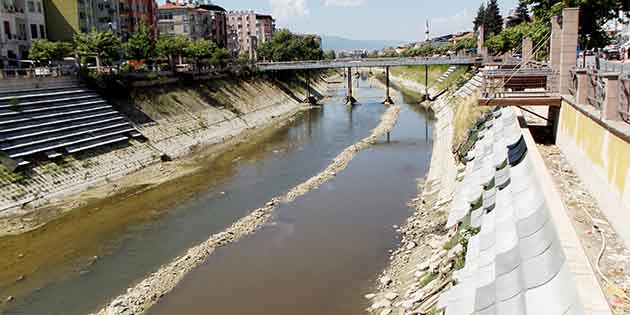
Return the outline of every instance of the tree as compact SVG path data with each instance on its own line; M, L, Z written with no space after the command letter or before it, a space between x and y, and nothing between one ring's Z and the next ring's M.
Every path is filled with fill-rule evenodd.
M486 20L486 9L484 4L482 3L473 22L474 26L474 32L477 32L479 29L479 27L483 26L485 27L487 23Z
M195 60L195 64L198 71L201 71L201 60L203 59L210 58L214 54L218 47L215 43L209 40L201 39L197 39L199 40L192 41L184 50L185 55Z
M119 57L120 46L120 42L117 36L116 36L110 31L104 32L100 32L93 30L88 33L80 33L75 36L74 40L76 48L77 54L83 58L90 57L95 57L97 70L99 73L101 65L104 59L114 59Z
M616 18L623 1L615 0L523 0L524 3L531 6L535 23L543 23L544 29L548 34L550 27L549 19L553 16L561 15L562 9L566 7L580 7L580 29L579 38L582 46L595 47L602 47L608 44L610 40L603 28L607 21Z
M135 33L130 37L128 41L125 45L125 53L127 58L135 60L145 60L150 58L154 53L154 41L151 36L150 29L147 24L143 22Z
M224 66L226 60L230 59L231 56L229 52L226 48L216 48L212 54L211 59L211 63L215 65L219 65Z
M336 59L336 54L334 50L330 50L324 53L324 59L328 60L332 60Z
M529 10L527 6L523 1L524 0L520 0L518 6L515 11L514 17L506 22L506 27L513 27L520 24L524 23L528 23L531 22L531 18L529 15Z
M156 51L159 56L169 59L169 65L172 71L175 71L175 57L183 55L185 50L190 44L190 40L188 38L181 36L177 36L173 37L163 36L165 37L160 37L156 44Z
M500 33L503 29L503 18L500 13L500 10L498 5L497 0L490 0L486 8L485 16L486 20L486 34L496 34Z
M521 45L524 36L529 36L531 30L531 26L526 23L522 23L522 24L509 28L504 29L503 31L498 34L493 35L489 37L486 43L489 50L494 53L499 53L516 52L515 49Z
M258 51L258 57L264 60L283 61L312 60L318 60L323 58L324 54L321 48L319 41L316 37L311 35L303 36L294 35L287 30L279 30L274 36L271 41L266 42L259 46Z
M72 47L70 43L62 42L53 42L43 39L45 40L35 40L32 44L29 53L29 58L30 58L39 62L47 61L60 60L72 53Z

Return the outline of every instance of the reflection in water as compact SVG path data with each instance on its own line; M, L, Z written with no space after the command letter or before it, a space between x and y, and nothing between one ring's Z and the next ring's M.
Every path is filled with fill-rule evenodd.
M9 248L19 248L35 257L57 257L59 264L46 265L36 274L26 274L27 281L39 279L38 289L25 297L19 297L4 314L41 314L60 315L85 314L97 308L173 258L239 219L271 198L281 194L325 168L341 150L367 136L378 123L384 108L381 104L367 103L350 109L338 100L306 113L292 124L252 142L241 145L216 159L199 159L198 163L205 166L198 172L151 190L128 196L98 201L32 234L9 239L0 239L0 251ZM406 213L405 199L393 194L402 203L393 216L369 220L378 225L378 231L388 231L374 239L376 246L368 248L374 266L383 267L383 248L394 245L391 231L384 229L386 222L399 222ZM273 240L274 248L282 249L292 244L305 222L321 229L322 218L306 219L288 216L277 222ZM405 115L412 119L413 128L395 130L392 136L392 145L397 141L404 143L420 137L420 115L409 112ZM421 157L415 156L408 164L420 167L430 149L428 145L424 148L411 146L409 158L415 153L422 152ZM379 89L358 88L358 95L365 99L381 97L383 92ZM393 182L386 186L401 186L395 193L415 191L415 185ZM366 193L361 183L371 180L363 177L354 177L357 195ZM76 262L96 255L100 257L94 263L75 268ZM348 282L368 279L372 274L368 267L361 276L353 277ZM408 180L422 175L423 169L407 170ZM364 168L377 168L382 166L382 160L377 163L356 167L360 174ZM335 206L322 204L328 211L312 211L334 216ZM334 190L342 182L334 181L321 189ZM317 259L306 265L314 270ZM271 265L281 269L282 265L272 261ZM383 153L389 154L391 147L384 147ZM340 89L337 95L344 96L346 90ZM198 309L190 314L207 313ZM382 204L383 210L392 206L388 204ZM388 174L371 174L377 178ZM263 250L268 249L262 244L256 244ZM370 151L379 152L380 145ZM10 246L3 246L2 242L11 242ZM346 196L348 203L355 197ZM286 210L290 212L303 213L299 210ZM0 252L5 257L13 253ZM211 278L205 285L215 283ZM319 198L334 199L327 195ZM355 211L349 204L348 211ZM262 259L260 267L266 266ZM415 110L410 106L404 110Z
M388 250L396 246L395 233L391 226L400 224L410 213L406 203L416 192L416 179L426 173L430 159L431 145L426 136L424 125L431 124L410 105L402 105L403 109L397 125L387 140L383 139L376 145L358 155L345 170L332 180L290 204L279 207L274 214L273 223L254 234L234 244L218 250L203 266L189 274L179 286L150 311L149 315L191 314L287 315L364 314L366 306L361 294L367 292L375 277L387 264ZM363 108L383 105L375 103L365 103L356 107L357 114Z

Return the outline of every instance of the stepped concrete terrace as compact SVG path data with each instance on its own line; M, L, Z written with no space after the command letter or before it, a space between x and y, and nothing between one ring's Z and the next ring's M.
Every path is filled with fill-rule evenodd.
M10 170L25 166L38 159L53 159L118 143L126 143L132 138L143 139L142 134L122 115L96 93L78 84L65 87L7 91L0 93L0 161Z

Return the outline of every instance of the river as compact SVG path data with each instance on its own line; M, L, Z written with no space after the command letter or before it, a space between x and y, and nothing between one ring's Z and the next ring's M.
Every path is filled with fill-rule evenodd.
M150 314L196 314L205 313L260 314L361 314L365 306L361 296L373 284L378 272L386 266L389 252L397 243L393 225L400 225L410 212L406 204L416 193L416 179L427 173L431 150L431 120L418 106L400 104L402 109L399 121L390 138L359 154L342 173L316 190L290 204L280 206L269 224L253 235L216 251L206 264L194 271L170 294L151 310ZM239 146L199 172L177 182L163 185L152 191L106 204L101 208L138 206L132 201L167 193L178 203L140 205L154 207L161 214L137 222L100 240L95 246L106 249L95 263L43 282L42 286L15 301L4 314L85 314L98 308L133 284L186 250L220 231L273 197L281 194L322 170L343 149L370 134L385 108L379 101L383 96L383 91L361 80L355 94L362 104L351 108L341 104L342 90L320 108L309 111L292 123L250 145ZM40 271L36 276L45 278L47 271Z

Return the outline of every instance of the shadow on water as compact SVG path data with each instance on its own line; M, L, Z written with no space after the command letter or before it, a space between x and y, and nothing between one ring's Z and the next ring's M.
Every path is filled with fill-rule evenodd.
M220 249L201 267L189 274L179 286L150 311L150 315L187 314L291 315L296 314L316 315L327 314L365 314L366 305L362 295L368 292L377 275L388 263L388 250L398 245L393 225L400 225L410 213L407 203L416 193L416 179L425 175L429 167L432 145L430 128L425 128L426 120L423 112L414 106L402 104L401 115L388 143L384 138L376 145L358 155L337 177L292 203L278 208L271 223L255 234L225 248ZM354 109L381 105L364 101Z

